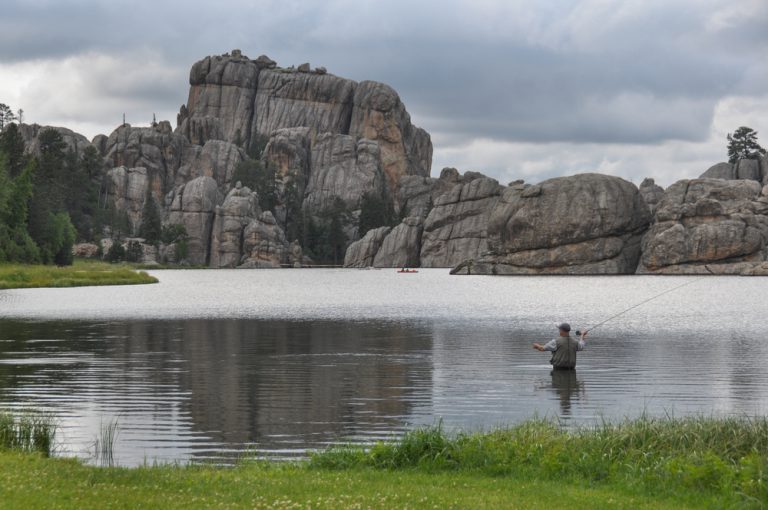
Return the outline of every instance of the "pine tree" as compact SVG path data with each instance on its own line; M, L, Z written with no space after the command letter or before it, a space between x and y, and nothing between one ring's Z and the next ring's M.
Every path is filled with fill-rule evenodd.
M766 154L766 150L757 143L757 132L747 126L741 126L733 134L729 133L727 136L728 144L728 155L730 163L735 163L741 159L755 159Z

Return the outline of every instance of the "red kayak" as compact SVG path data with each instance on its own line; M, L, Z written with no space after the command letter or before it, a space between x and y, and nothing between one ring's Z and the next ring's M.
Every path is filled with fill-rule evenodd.
M418 271L416 270L402 269L397 271L399 273L418 273Z

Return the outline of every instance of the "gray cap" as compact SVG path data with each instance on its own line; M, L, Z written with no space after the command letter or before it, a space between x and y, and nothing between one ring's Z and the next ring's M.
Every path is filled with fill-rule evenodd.
M569 324L567 323L562 323L557 326L559 330L565 331L566 332L570 332L571 328Z

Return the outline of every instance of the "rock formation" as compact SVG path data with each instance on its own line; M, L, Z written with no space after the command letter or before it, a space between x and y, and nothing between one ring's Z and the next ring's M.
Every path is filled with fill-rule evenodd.
M25 144L25 153L40 156L40 150L39 137L40 133L48 129L52 129L58 132L62 136L62 140L66 145L68 150L72 151L76 154L81 155L86 148L92 145L86 137L67 128L50 126L41 126L37 124L19 124L19 132Z
M216 206L211 241L211 247L210 266L216 268L233 268L240 265L243 248L244 230L251 222L259 217L262 212L259 207L257 195L248 188L243 186L239 183L229 192L221 206Z
M166 200L170 202L170 210L167 223L184 225L187 233L189 250L188 257L189 262L194 265L207 265L209 256L209 250L215 209L220 200L216 181L212 177L204 176L193 179L186 184L178 187L171 192Z
M376 142L366 139L355 140L353 136L325 133L319 136L311 151L312 168L310 178L305 191L304 210L319 218L331 206L334 198L340 198L349 210L359 215L360 202L364 193L373 193L380 196L384 193L384 180L380 162L379 146Z
M247 147L283 128L306 128L313 134L327 133L349 135L355 139L366 138L379 143L384 168L390 188L395 189L402 175L430 175L432 148L429 134L411 124L410 117L396 92L384 84L368 81L359 83L329 74L325 70L310 72L307 65L302 71L277 68L274 62L264 56L252 61L235 50L231 55L209 56L194 64L190 73L190 90L188 102L179 112L177 133L184 135L191 143L201 145L212 139L228 141Z
M488 253L474 260L466 261L453 270L458 273L487 274L634 274L640 254L640 240L650 221L649 210L638 190L633 184L617 177L597 174L583 174L574 176L551 179L532 186L517 184L506 189L490 214L488 225Z
M353 268L357 268L372 267L376 256L384 240L391 230L391 227L385 226L369 230L361 239L351 244L346 251L344 263L344 267Z
M422 267L452 267L472 256L478 256L487 250L487 232L489 216L504 189L495 179L480 177L465 183L455 184L450 191L438 197L424 222L420 258Z
M417 267L421 264L420 259L420 253L421 241L424 223L424 219L419 216L406 218L398 225L391 230L384 239L378 252L373 262L373 267Z
M729 180L705 178L679 181L668 188L655 213L655 222L643 238L641 262L638 273L690 274L753 274L760 271L767 256L766 245L768 238L768 190L752 179Z
M260 217L248 224L243 233L243 240L244 254L240 268L279 268L284 264L289 264L290 247L283 231L277 224L275 219L270 211L265 211Z
M763 184L768 184L768 156L764 156L758 159L743 159L739 160L735 163L722 162L712 166L699 177L701 178L712 178L728 180L741 180L743 179L754 180Z
M645 178L642 182L639 188L639 191L649 208L651 214L653 214L657 205L664 195L664 189L656 184L653 178Z

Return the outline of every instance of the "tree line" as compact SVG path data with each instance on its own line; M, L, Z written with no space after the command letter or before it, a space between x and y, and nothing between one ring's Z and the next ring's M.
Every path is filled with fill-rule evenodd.
M13 122L7 124L8 115L3 113L4 124L0 139L0 261L11 262L67 265L72 263L72 246L77 239L94 240L99 232L98 195L102 159L96 148L90 147L80 155L69 149L58 131L51 129L42 130L38 137L39 155L25 154L25 145L17 124Z

